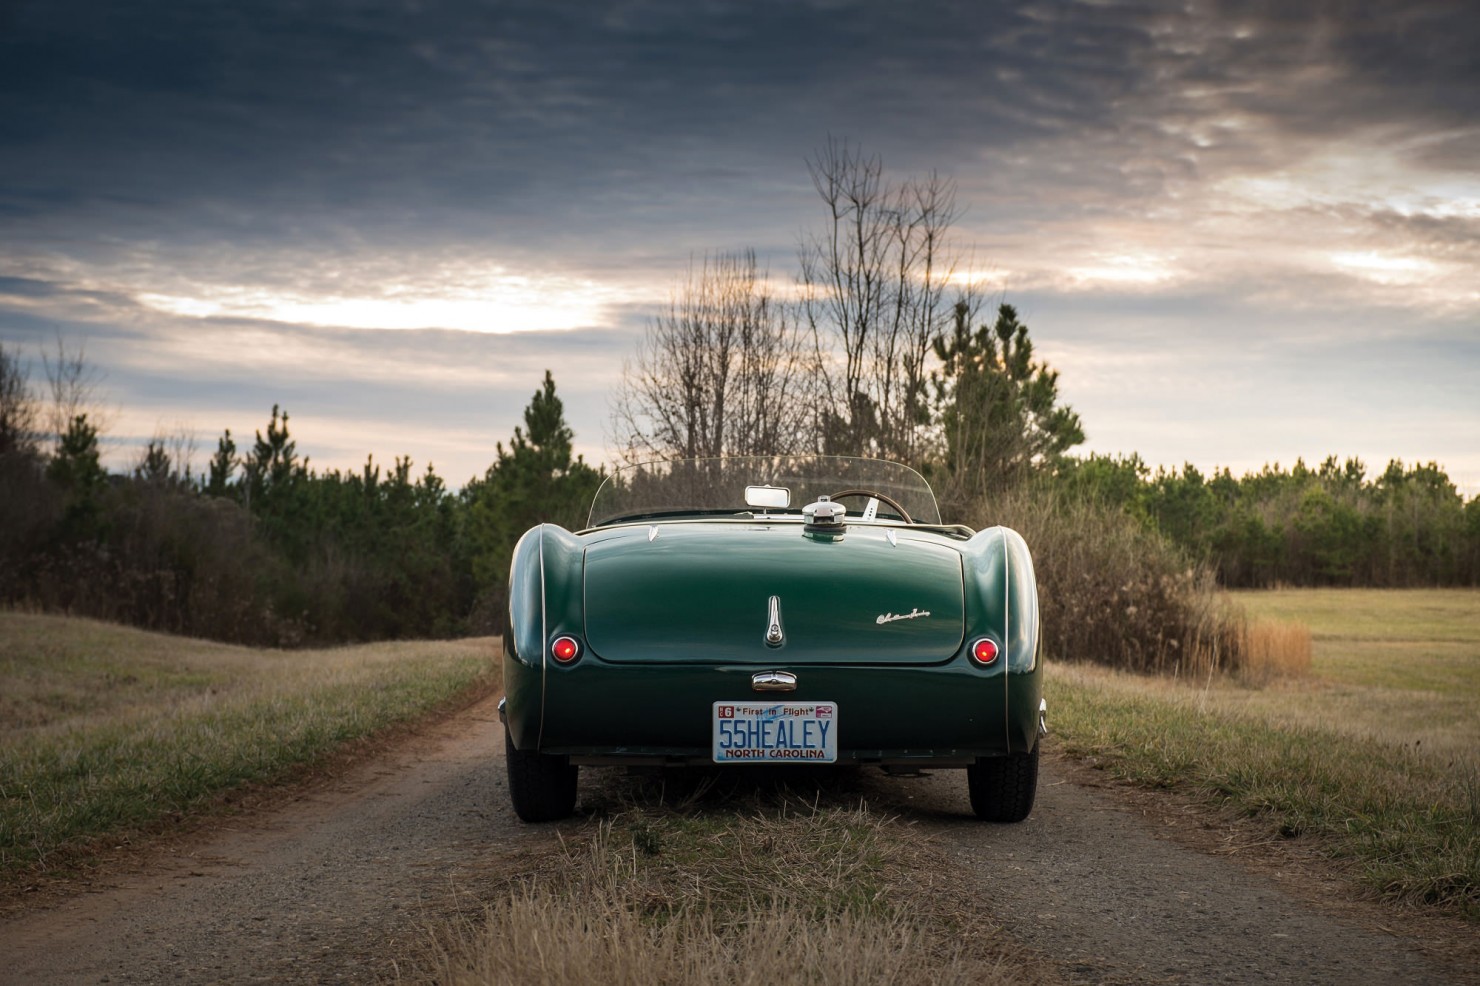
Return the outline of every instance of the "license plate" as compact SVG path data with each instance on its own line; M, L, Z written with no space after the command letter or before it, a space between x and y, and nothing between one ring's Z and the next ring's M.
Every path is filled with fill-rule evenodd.
M837 760L837 702L765 702L743 701L739 702L716 702L713 706L713 758L716 763L745 762L830 763Z

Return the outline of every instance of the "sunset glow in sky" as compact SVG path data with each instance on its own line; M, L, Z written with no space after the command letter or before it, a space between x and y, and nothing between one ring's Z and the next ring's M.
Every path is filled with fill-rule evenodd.
M831 135L878 154L893 177L937 171L956 180L962 267L1019 310L1090 436L1085 451L1137 453L1153 465L1250 468L1357 455L1377 472L1391 459L1440 462L1468 496L1480 492L1480 15L1464 0L1367 3L876 2L872 0L404 2L223 5L21 0L0 7L0 342L39 365L59 335L103 372L115 469L154 431L194 430L202 463L224 427L249 440L277 403L290 411L299 448L324 468L408 455L458 484L486 468L549 367L586 458L606 460L607 401L622 365L696 257L753 247L780 292L795 278L797 245L824 218L805 163Z

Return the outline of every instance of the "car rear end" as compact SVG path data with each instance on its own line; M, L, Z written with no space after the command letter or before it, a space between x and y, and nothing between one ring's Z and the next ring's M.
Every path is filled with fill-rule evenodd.
M1031 749L1036 741L1042 687L1038 668L1036 595L1025 605L1014 590L1013 555L1021 540L999 529L966 539L910 528L853 526L842 537L814 537L796 523L711 522L625 526L579 535L547 527L539 537L544 586L538 608L539 634L510 629L505 686L520 699L508 723L515 746L593 764L799 761L954 766ZM524 592L525 623L535 622L534 592ZM1017 582L1032 578L1022 548Z

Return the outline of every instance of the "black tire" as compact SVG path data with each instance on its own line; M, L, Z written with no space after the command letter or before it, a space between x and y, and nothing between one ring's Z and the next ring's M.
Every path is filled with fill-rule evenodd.
M505 726L505 747L510 793L515 812L522 821L530 823L554 821L568 817L573 813L577 794L578 767L570 764L568 757L516 750Z
M1010 754L1000 757L981 758L966 769L970 799L974 811L981 820L998 823L1016 823L1025 820L1031 812L1035 800L1039 768L1039 747L1036 743L1031 752Z

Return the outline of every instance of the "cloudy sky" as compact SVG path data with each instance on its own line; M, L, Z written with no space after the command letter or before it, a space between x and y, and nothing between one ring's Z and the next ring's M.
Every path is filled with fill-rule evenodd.
M3 0L0 4L0 341L40 366L59 336L101 372L117 468L154 431L194 430L203 462L224 427L249 440L276 402L289 410L300 449L322 468L408 455L459 485L490 462L549 367L583 453L606 460L608 397L624 360L695 256L753 247L778 283L794 278L798 242L823 218L805 163L832 135L880 156L890 176L946 173L958 184L958 241L993 297L1015 303L1086 427L1089 451L1139 453L1150 463L1253 470L1267 462L1358 455L1377 471L1391 458L1441 462L1469 496L1480 490L1480 14L1470 1L1231 3L800 0L487 1Z

